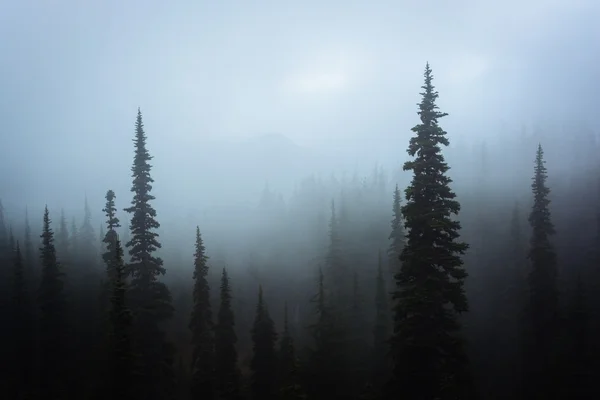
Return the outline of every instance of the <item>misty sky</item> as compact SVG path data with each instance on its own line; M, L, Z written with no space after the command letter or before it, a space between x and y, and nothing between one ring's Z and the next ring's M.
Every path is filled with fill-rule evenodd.
M142 107L151 151L159 161L189 156L194 148L200 158L205 139L246 138L267 133L281 133L300 145L344 155L366 150L374 160L403 153L411 128L417 121L415 114L425 61L432 63L442 110L450 113L443 126L455 137L485 134L501 125L575 121L593 124L600 102L600 25L600 2L596 0L544 0L374 1L330 0L280 1L32 0L0 0L0 165L4 172L17 170L33 183L43 161L55 174L100 170L109 159L120 171L128 172L136 107ZM25 149L32 158L24 162Z

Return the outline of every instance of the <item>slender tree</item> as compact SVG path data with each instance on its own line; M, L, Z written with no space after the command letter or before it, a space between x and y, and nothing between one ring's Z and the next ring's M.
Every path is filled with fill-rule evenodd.
M438 120L448 114L439 112L435 102L438 96L432 83L433 76L428 63L424 75L425 81L418 113L422 122L411 129L417 135L412 137L407 152L414 159L404 163L404 170L413 171L413 178L406 191L406 204L401 208L408 232L406 245L400 254L401 269L395 276L396 282L394 317L394 334L392 338L393 382L394 390L401 390L405 399L468 398L470 387L467 377L467 360L459 334L460 326L456 314L467 311L468 305L463 285L467 274L463 268L461 256L469 248L466 243L458 241L460 225L451 215L459 213L460 207L449 185L452 181L446 174L449 168L439 147L449 145L446 133L438 124Z
M59 224L59 228L57 232L56 239L56 244L57 252L61 261L63 264L69 261L69 235L64 209L61 209L61 215Z
M110 399L128 399L132 394L132 382L135 377L135 361L133 352L131 332L132 316L126 304L127 285L123 260L123 249L117 235L111 244L114 248L113 273L111 277L111 290L109 320L109 362L107 370L110 381Z
M234 316L231 305L231 291L228 274L224 267L222 275L220 290L220 307L215 328L215 379L217 398L225 400L235 400L239 399L240 387L240 373L237 367L237 362L238 356L236 348L237 336L235 332L235 327Z
M86 271L93 271L95 267L97 254L95 250L96 248L96 238L91 220L91 210L88 203L88 199L86 195L84 205L84 217L82 225L79 231L80 259L80 263L85 266Z
M105 212L107 231L103 238L103 240L105 251L102 256L106 267L107 278L109 283L114 281L115 266L113 262L117 260L117 254L116 243L118 236L116 230L117 228L121 227L120 222L116 215L117 210L115 204L116 195L113 190L108 190L105 197L106 203L102 211Z
M284 306L284 324L280 342L278 356L279 366L279 398L283 400L299 400L306 397L303 389L299 382L298 369L298 362L295 349L294 341L289 328L288 308L287 301Z
M34 274L36 261L34 254L34 248L31 236L31 228L29 222L28 212L28 208L26 206L25 215L25 222L24 245L25 254L24 256L27 272L26 276L30 279L34 278Z
M133 183L131 190L134 194L131 207L125 209L131 216L130 226L131 238L127 245L130 256L129 272L131 276L131 286L129 291L132 311L134 316L133 329L134 341L137 345L136 350L140 357L142 378L134 393L143 400L166 399L173 396L175 383L172 367L174 349L166 340L165 334L158 324L172 317L173 312L171 295L167 286L162 282L158 281L158 277L166 273L162 260L153 253L162 246L158 241L158 234L154 231L161 226L156 220L156 212L150 202L156 198L151 193L153 180L150 175L151 167L149 162L152 158L146 147L147 138L144 131L141 112L138 108L134 143L135 152L132 170Z
M553 375L552 364L554 364L556 353L555 344L558 325L557 259L555 250L550 238L556 232L551 219L549 194L550 190L546 184L547 174L542 146L538 145L535 161L533 181L531 186L533 195L533 206L528 219L532 229L528 257L531 263L531 269L528 277L530 296L530 312L532 333L530 361L532 390L539 394L538 387L544 382L553 381Z
M270 316L266 305L263 298L263 293L262 286L259 286L258 301L256 308L256 313L254 323L252 330L253 352L251 363L252 376L251 381L252 397L256 400L268 400L274 398L275 392L274 392L276 377L277 361L275 347L277 339L274 323Z
M208 259L199 228L197 226L194 260L194 268L193 277L194 281L193 296L193 308L189 325L192 335L192 344L193 348L192 359L192 374L191 391L193 398L210 399L214 398L214 336L209 284L207 279L209 268L207 263Z
M405 245L404 218L402 214L402 209L401 202L402 200L400 191L397 184L396 185L393 196L393 205L392 209L393 213L393 217L391 223L391 232L389 236L390 244L388 250L388 257L389 269L391 276L399 272L400 266L400 255Z
M58 400L64 398L66 391L66 382L64 378L66 349L65 324L64 314L65 310L64 285L63 281L64 275L57 260L54 242L54 234L51 228L51 222L47 206L46 206L43 219L42 245L40 252L42 271L38 297L40 309L39 321L40 355L38 378L38 389L46 399Z

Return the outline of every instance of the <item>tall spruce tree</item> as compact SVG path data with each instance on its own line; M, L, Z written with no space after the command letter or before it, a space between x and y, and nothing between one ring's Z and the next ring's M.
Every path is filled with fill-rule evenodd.
M237 366L238 355L236 350L237 336L235 332L235 325L234 316L231 303L231 291L229 278L225 267L222 274L220 290L220 305L215 328L215 387L218 399L227 400L237 400L240 396L240 373Z
M391 223L391 232L389 236L390 244L388 250L388 260L389 270L392 277L400 270L400 255L405 245L406 238L404 228L404 218L402 214L402 200L400 191L397 184L396 184L393 196L393 207L392 205L393 217Z
M135 361L133 353L132 338L131 334L132 316L130 311L126 304L126 297L127 287L125 271L123 260L123 249L117 235L111 243L114 249L111 254L115 257L111 263L113 267L110 289L111 289L109 319L109 360L107 372L110 382L109 398L116 399L128 399L132 395L133 381L136 377L135 372Z
M114 281L115 267L114 262L118 259L117 254L116 243L118 236L116 229L121 227L120 222L116 215L117 210L115 204L116 195L113 190L108 190L105 196L106 202L105 206L102 211L105 213L107 230L102 242L104 243L105 251L102 255L104 262L106 266L107 280L109 283Z
M138 108L134 143L135 151L133 165L131 169L133 181L131 190L134 194L131 207L125 209L131 216L130 227L132 238L126 245L129 249L130 258L129 271L131 275L130 300L131 307L134 317L133 327L134 341L137 345L136 351L140 356L142 378L134 394L145 400L172 398L175 383L172 369L173 359L173 348L166 340L165 334L158 324L172 317L173 312L171 295L167 286L157 278L166 273L162 259L154 255L155 251L161 247L156 230L161 226L156 220L156 212L150 202L156 198L151 193L153 180L150 174L151 166L149 162L152 158L146 147L146 139L141 112Z
M432 399L469 398L471 388L467 376L467 360L459 334L460 326L456 315L469 309L463 285L467 274L463 268L461 256L469 248L466 243L458 241L460 225L452 216L458 214L460 207L449 185L452 181L446 174L449 168L439 147L449 145L446 133L438 124L438 120L448 114L439 112L435 102L439 96L432 83L432 71L427 63L424 75L425 81L418 113L422 122L411 129L416 135L411 138L407 153L415 159L405 162L403 170L413 171L413 178L406 191L406 204L401 208L408 232L406 245L400 254L401 268L395 277L396 281L394 316L394 332L391 351L393 362L393 390L401 390L405 399Z
M193 348L191 365L192 369L191 392L193 398L214 399L214 335L211 304L210 299L210 288L207 278L209 270L208 260L199 227L196 227L196 236L193 277L194 281L193 294L193 307L189 327L192 333L192 344Z
M553 375L556 371L552 367L555 361L558 317L557 257L554 247L550 239L555 230L551 217L549 196L550 190L546 184L547 176L547 171L543 157L544 153L540 143L536 153L533 182L531 186L533 195L533 206L528 219L532 229L528 257L531 263L531 269L528 277L530 296L530 306L529 313L531 320L532 336L530 346L530 354L531 390L541 396L550 394L542 394L538 388L543 382L554 381Z
M255 318L252 330L253 354L251 361L251 365L252 375L251 380L252 398L256 400L266 400L273 399L275 395L275 388L277 365L277 361L275 347L277 340L277 335L273 321L270 316L266 305L263 298L263 291L262 286L259 286L258 299Z
M54 239L49 212L46 205L43 220L42 246L40 250L40 255L42 268L40 285L38 295L38 301L40 309L39 320L39 352L38 390L47 399L57 400L65 398L66 393L65 366L66 341L65 330L65 320L64 275L57 260Z

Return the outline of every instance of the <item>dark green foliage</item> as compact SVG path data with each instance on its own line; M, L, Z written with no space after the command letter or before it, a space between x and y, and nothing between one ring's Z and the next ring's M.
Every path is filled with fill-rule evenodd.
M175 383L172 368L173 350L159 324L172 316L171 294L167 286L157 278L165 273L162 259L153 255L161 246L158 240L158 234L154 230L161 226L155 219L157 213L150 203L155 197L150 194L153 180L150 175L151 166L148 162L152 159L146 147L146 137L143 127L141 110L138 110L134 143L135 152L132 170L133 183L131 190L134 194L131 207L124 210L132 215L130 223L131 239L126 245L129 249L130 261L128 272L131 276L129 295L128 300L134 316L133 333L136 352L140 357L142 378L134 394L145 400L159 399L164 400L173 396Z
M388 250L388 257L389 269L392 276L398 272L400 268L400 255L405 245L406 237L404 229L404 218L402 214L402 209L401 205L402 199L400 191L397 184L396 184L393 197L393 207L392 205L393 218L391 222L391 231L389 236L390 244Z
M207 279L209 268L207 264L208 259L199 228L197 226L194 260L194 268L193 277L194 281L193 296L193 308L189 325L192 335L192 347L193 345L191 391L193 398L214 399L214 337L209 285Z
M110 382L109 399L127 399L132 393L132 382L135 377L135 361L133 352L131 332L132 316L126 304L127 285L123 260L123 251L119 238L115 237L112 243L114 247L113 273L111 277L111 290L109 316L109 361L107 371Z
M391 317L387 291L383 268L381 250L378 255L378 260L376 284L375 309L375 323L373 331L373 381L378 387L389 378L389 345L388 340L391 333Z
M234 316L231 305L231 290L228 275L226 269L223 269L220 290L220 305L215 328L215 379L217 398L224 400L234 400L239 398L240 388L240 373L237 366L238 356L236 348L237 338L235 331L235 327Z
M555 232L549 208L550 201L548 197L551 190L546 186L547 174L542 148L539 144L536 155L533 181L531 186L533 195L533 204L529 219L532 230L528 257L531 263L531 268L528 279L530 294L530 306L529 311L532 334L529 354L532 390L539 390L535 388L544 381L550 379L555 372L552 367L554 363L556 354L555 347L557 338L558 308L557 267L557 259L553 244L551 243L550 238Z
M264 303L262 286L259 286L258 300L256 308L256 314L252 330L253 352L251 363L252 376L251 381L252 397L256 400L266 400L274 398L276 377L277 363L275 348L277 338L274 323L269 314L266 304Z
M39 321L40 355L38 377L38 391L43 394L46 399L58 400L64 397L67 382L64 378L66 338L65 333L65 310L64 285L63 281L64 275L57 260L54 242L54 234L51 228L51 221L49 215L47 206L44 210L42 244L40 251L42 269L41 274L41 280L38 295L38 301L40 309Z
M458 240L460 223L451 217L461 209L449 185L452 181L446 174L449 168L442 155L440 145L449 145L446 133L438 124L438 119L448 115L438 111L435 102L438 96L433 86L431 70L427 64L424 75L425 81L418 113L422 122L411 129L416 135L410 139L408 154L415 159L404 163L404 170L413 171L413 178L406 191L406 202L402 210L408 232L406 245L400 254L401 268L396 277L394 332L391 351L393 363L393 389L402 392L405 399L467 398L468 389L466 379L467 361L459 335L460 326L456 314L467 311L468 305L463 285L467 274L463 268L461 256L469 246Z

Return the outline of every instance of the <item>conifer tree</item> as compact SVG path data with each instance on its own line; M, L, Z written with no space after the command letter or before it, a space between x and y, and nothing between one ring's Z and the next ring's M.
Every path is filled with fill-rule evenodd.
M38 382L38 389L47 399L58 400L64 398L66 382L64 378L65 367L64 363L65 355L65 320L64 316L65 310L64 285L63 281L64 275L57 260L54 242L54 234L51 228L51 222L47 206L45 207L43 222L42 245L40 249L40 255L42 268L38 299L40 309L39 322L40 354Z
M207 279L209 268L207 263L208 259L199 228L197 226L194 260L194 268L193 277L194 281L193 296L193 308L189 325L192 335L192 344L193 348L192 359L192 369L191 392L193 398L214 399L214 336L211 304L210 303L210 287Z
M71 252L71 256L73 260L78 260L81 252L80 247L79 235L79 231L77 227L75 217L72 217L71 225L70 246Z
M374 366L373 370L374 376L374 382L378 387L388 378L389 372L389 347L388 340L391 333L390 327L391 323L389 303L389 297L386 288L385 275L384 277L382 256L380 251L378 255L378 262L376 284L375 309L376 309L375 320L375 324L373 332L373 354Z
M33 312L26 281L24 267L19 243L17 240L14 256L14 266L12 288L13 286L12 301L13 299L11 328L14 333L13 351L12 356L11 363L13 374L11 381L13 389L14 389L10 398L19 399L26 399L30 393L30 383L33 378L32 370L33 358Z
M135 393L145 400L159 399L163 400L173 395L175 382L172 368L173 360L173 348L166 340L165 334L158 325L173 315L170 291L164 283L159 281L158 277L166 273L162 260L154 254L161 246L157 239L159 234L154 231L161 226L156 220L156 212L150 202L156 198L151 194L153 180L150 175L151 167L149 162L152 158L146 147L147 138L144 131L141 112L138 108L134 143L135 151L133 165L131 169L133 181L131 191L135 194L130 207L124 210L131 214L130 228L132 237L126 245L129 249L130 261L128 271L131 276L130 299L134 318L133 327L134 341L137 345L136 352L140 355L142 380Z
M393 205L392 209L393 213L393 218L391 222L391 232L388 239L391 241L388 251L388 255L389 269L392 277L400 270L400 255L405 245L404 219L402 213L401 200L402 202L401 194L397 184L396 185L393 197Z
M29 222L28 213L28 209L26 206L25 215L25 228L24 237L25 263L27 270L26 276L30 278L34 277L35 266L36 262L34 254L34 247L32 242L31 233L31 228Z
M529 314L531 319L532 335L530 360L534 363L530 366L533 376L531 380L533 390L544 381L552 378L551 366L554 362L558 316L557 259L554 247L549 238L556 232L551 219L549 194L550 190L546 184L547 174L542 146L538 145L536 156L533 181L531 186L533 195L533 204L529 219L532 230L528 257L531 263L531 268L528 279L530 294L530 305Z
M279 398L283 400L299 400L306 397L302 387L299 382L298 369L298 361L296 355L294 341L290 332L288 314L288 306L286 301L284 308L284 324L279 347Z
M310 328L314 342L314 346L310 355L310 370L312 375L310 379L312 393L320 398L327 399L337 395L342 384L344 384L343 373L347 367L341 361L342 348L340 348L339 331L335 315L331 307L326 300L326 294L323 271L319 267L318 285L318 289L312 301L315 306L316 320Z
M329 223L329 245L326 257L326 263L331 281L336 283L331 288L332 301L337 308L347 307L349 298L347 294L349 287L348 285L349 281L344 265L342 254L342 247L338 219L336 213L335 204L332 199L331 206L331 215Z
M59 228L57 232L56 239L56 246L58 255L60 259L63 264L69 261L69 234L67 226L66 218L64 213L64 209L61 209L61 215L59 224Z
M132 381L135 377L135 361L133 352L131 332L132 316L126 304L127 285L123 260L123 249L117 235L112 240L111 244L115 250L111 253L116 258L110 263L114 266L111 276L111 290L109 320L110 324L109 339L109 362L107 371L110 377L110 399L128 399L132 393Z
M452 181L446 174L449 168L439 147L449 145L446 133L438 124L438 120L448 114L439 112L435 102L438 96L433 86L431 69L427 63L424 75L425 81L418 113L422 122L411 129L416 135L411 138L407 152L413 159L405 163L403 169L413 172L413 178L406 191L406 204L401 208L408 232L406 244L400 256L401 267L395 277L396 281L394 316L394 332L391 351L393 366L392 390L401 390L405 399L468 398L470 394L470 386L467 377L467 361L459 333L460 327L456 314L467 311L468 305L463 285L467 274L463 268L461 256L467 250L468 244L458 241L460 223L452 218L461 208L449 186Z
M88 202L87 196L86 195L84 205L84 217L82 225L79 231L79 235L78 240L80 248L80 262L84 267L86 271L90 272L95 269L96 259L96 247L95 243L96 239L93 227L91 221L91 211Z
M231 305L231 291L228 274L224 267L222 275L220 290L220 305L215 328L215 379L217 398L225 400L235 400L239 399L240 387L240 373L237 367L237 361L238 357L236 348L237 338L235 331L235 327L234 316Z
M116 242L118 237L116 230L117 228L121 227L120 222L116 215L117 210L115 204L116 195L113 190L108 190L105 197L106 203L102 211L105 212L107 231L103 238L103 240L105 251L102 256L106 267L106 271L109 283L114 281L115 266L114 262L117 258Z
M264 303L262 286L259 286L258 301L256 308L256 313L254 323L252 330L253 352L251 363L252 376L251 381L252 397L256 400L268 400L274 398L274 384L276 380L276 373L277 363L275 347L277 339L274 323L269 314L266 304Z
M9 228L9 254L14 255L14 253L16 250L16 244L15 239L12 228L12 225L10 225Z

